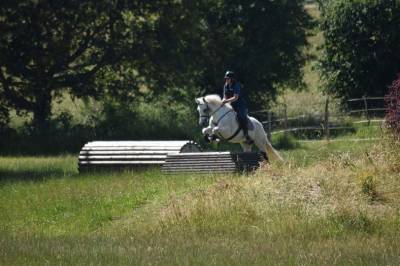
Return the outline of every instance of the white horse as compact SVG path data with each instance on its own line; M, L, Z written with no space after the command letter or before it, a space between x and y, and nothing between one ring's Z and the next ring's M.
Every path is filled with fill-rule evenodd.
M235 111L233 109L230 104L222 104L222 101L219 95L207 95L207 96L194 99L198 105L197 109L199 113L199 125L205 127L202 131L203 135L208 136L216 136L223 140L235 143L240 143L244 152L251 152L252 144L246 143L246 140L237 120ZM248 132L250 137L261 152L267 161L268 158L283 161L282 157L279 154L272 146L268 139L261 123L256 119L252 117L249 117L249 128Z

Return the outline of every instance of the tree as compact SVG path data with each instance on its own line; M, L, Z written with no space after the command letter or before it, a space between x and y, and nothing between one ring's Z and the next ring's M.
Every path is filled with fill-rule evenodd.
M66 92L78 97L99 97L106 93L123 98L141 95L149 97L162 93L178 99L186 100L201 92L214 92L220 89L222 75L227 68L235 70L255 103L262 104L264 94L270 99L275 95L279 84L290 84L296 87L301 81L301 67L304 59L301 50L306 41L305 32L309 19L300 0L255 1L221 0L180 1L172 0L90 0L86 1L35 0L3 1L0 8L0 96L7 106L21 112L32 112L35 129L45 129L51 116L52 102Z
M101 0L80 1L38 0L23 0L19 1L4 1L0 7L0 79L0 96L11 107L20 112L32 112L35 129L45 129L51 114L52 101L66 91L77 97L91 96L96 98L106 91L119 95L130 95L141 92L140 88L152 89L166 86L176 81L180 76L176 68L183 61L175 60L181 56L189 53L178 50L192 45L180 45L186 42L183 38L188 35L193 21L189 15L191 11L191 1L159 0L155 1Z
M68 89L77 96L94 95L100 90L91 85L92 78L99 69L113 62L119 57L118 42L124 35L115 30L123 23L121 14L113 12L118 4L122 4L117 1L100 1L96 3L92 1L27 1L9 1L3 2L0 11L1 22L0 51L0 79L2 87L2 95L12 107L19 111L29 111L34 113L33 122L37 128L45 127L51 113L51 102L53 97L59 96L62 91Z
M223 74L227 69L234 70L245 87L252 104L252 108L257 108L265 105L266 101L274 99L280 86L295 88L301 87L302 79L301 69L305 59L302 49L306 44L306 29L311 26L310 17L304 9L303 0L253 1L225 0L223 1L213 1L204 12L204 25L207 38L204 43L207 54L203 58L207 66L200 75L199 82L206 91L215 93L216 89L220 90Z
M364 95L375 96L384 96L387 86L396 76L400 69L400 1L396 0L375 1L371 0L362 0L352 1L342 0L328 1L320 1L322 13L321 27L325 35L324 55L321 61L322 75L326 83L326 89L344 100L349 98L360 97Z

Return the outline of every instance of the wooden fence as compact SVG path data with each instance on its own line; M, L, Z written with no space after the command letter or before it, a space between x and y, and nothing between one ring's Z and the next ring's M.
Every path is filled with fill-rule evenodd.
M386 110L384 103L384 97L366 97L352 99L348 100L349 108L344 114L340 115L330 114L329 97L326 98L324 110L318 114L307 114L289 117L287 114L287 106L283 104L283 111L281 116L278 116L274 113L265 110L250 112L250 115L263 118L261 120L270 140L272 134L282 133L286 134L290 132L307 131L319 131L327 139L329 139L332 130L346 130L355 129L351 126L338 122L339 120L351 117L359 120L352 121L353 124L366 123L369 125L372 123L382 123ZM316 122L315 124L310 124L309 120L312 120ZM336 119L336 123L332 121Z

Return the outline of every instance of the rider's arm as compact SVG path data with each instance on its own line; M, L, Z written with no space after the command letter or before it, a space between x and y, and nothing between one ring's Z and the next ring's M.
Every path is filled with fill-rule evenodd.
M234 94L234 96L230 98L226 99L224 98L222 101L223 104L227 103L231 103L236 101L239 97L239 96L238 94Z
M231 103L237 101L239 99L240 91L240 85L236 82L234 85L234 96L230 98L226 99L224 98L222 102L223 104L227 103Z

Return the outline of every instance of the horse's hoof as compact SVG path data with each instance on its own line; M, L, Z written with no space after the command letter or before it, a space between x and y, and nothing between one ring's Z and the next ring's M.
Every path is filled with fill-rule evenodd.
M269 160L269 159L266 152L261 152L262 156L263 156L264 160L268 162Z

